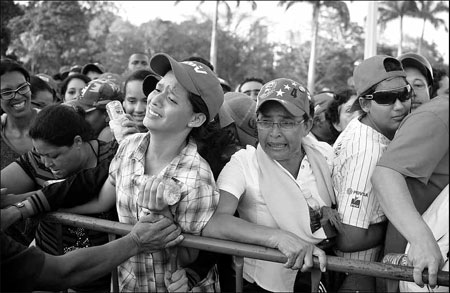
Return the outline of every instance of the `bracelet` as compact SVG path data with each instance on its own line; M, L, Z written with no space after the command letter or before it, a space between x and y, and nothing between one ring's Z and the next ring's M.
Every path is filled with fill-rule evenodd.
M21 220L25 219L24 218L24 214L25 204L24 202L17 202L19 203L14 203L13 206L17 207L20 212L21 216Z

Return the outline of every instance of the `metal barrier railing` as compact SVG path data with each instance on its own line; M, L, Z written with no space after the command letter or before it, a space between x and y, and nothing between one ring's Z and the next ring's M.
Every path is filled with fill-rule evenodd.
M180 246L225 254L233 255L242 265L236 267L236 292L242 292L243 260L244 257L281 263L285 263L287 259L282 253L275 249L260 246L218 239L191 235L187 234L183 234L184 238ZM348 259L340 257L331 256L327 256L327 270L342 272L353 273L382 278L414 282L413 275L413 267L409 267L389 264ZM126 235L131 231L132 225L75 214L54 212L46 215L45 220L57 223L72 226L108 233L110 240L114 239L115 235ZM449 287L449 272L439 271L436 284ZM113 288L114 292L118 292L117 279L117 270L115 270L112 277L113 281ZM422 276L424 282L428 284L428 271L425 269ZM317 257L313 258L314 268L319 268L319 262ZM60 227L56 233L61 233ZM61 234L59 234L59 239L62 239Z

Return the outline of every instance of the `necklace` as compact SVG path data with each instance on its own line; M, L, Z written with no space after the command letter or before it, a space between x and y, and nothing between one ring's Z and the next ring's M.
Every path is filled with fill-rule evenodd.
M96 158L96 165L98 160L97 153L92 145L90 141L86 142L88 143Z

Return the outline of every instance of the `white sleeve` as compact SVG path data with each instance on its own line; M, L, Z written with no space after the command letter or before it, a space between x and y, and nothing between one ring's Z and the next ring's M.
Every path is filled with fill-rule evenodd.
M225 166L222 170L218 178L217 183L218 189L223 190L232 194L239 200L241 196L246 190L246 183L244 165L243 160L246 154L246 149L237 152L232 156L230 160Z

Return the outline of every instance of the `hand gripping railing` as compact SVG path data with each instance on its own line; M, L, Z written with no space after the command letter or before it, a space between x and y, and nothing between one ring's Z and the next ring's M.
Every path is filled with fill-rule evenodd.
M244 257L281 263L285 263L287 259L284 255L277 250L256 245L247 244L212 238L183 234L184 238L180 246L232 255L237 257L238 263L243 264L242 259ZM369 276L414 282L413 275L413 267L410 267L349 259L332 256L327 256L327 270L360 274ZM54 212L46 215L45 220L71 226L79 227L102 232L110 234L110 240L113 240L114 235L126 235L131 231L132 225L80 215L65 213ZM238 265L236 269L236 292L242 292L242 274L243 265ZM437 278L437 284L443 286L449 286L449 272L439 271ZM117 275L113 272L113 290L117 293ZM425 269L422 274L423 281L428 284L428 271ZM319 268L319 262L317 257L313 258L314 268Z

